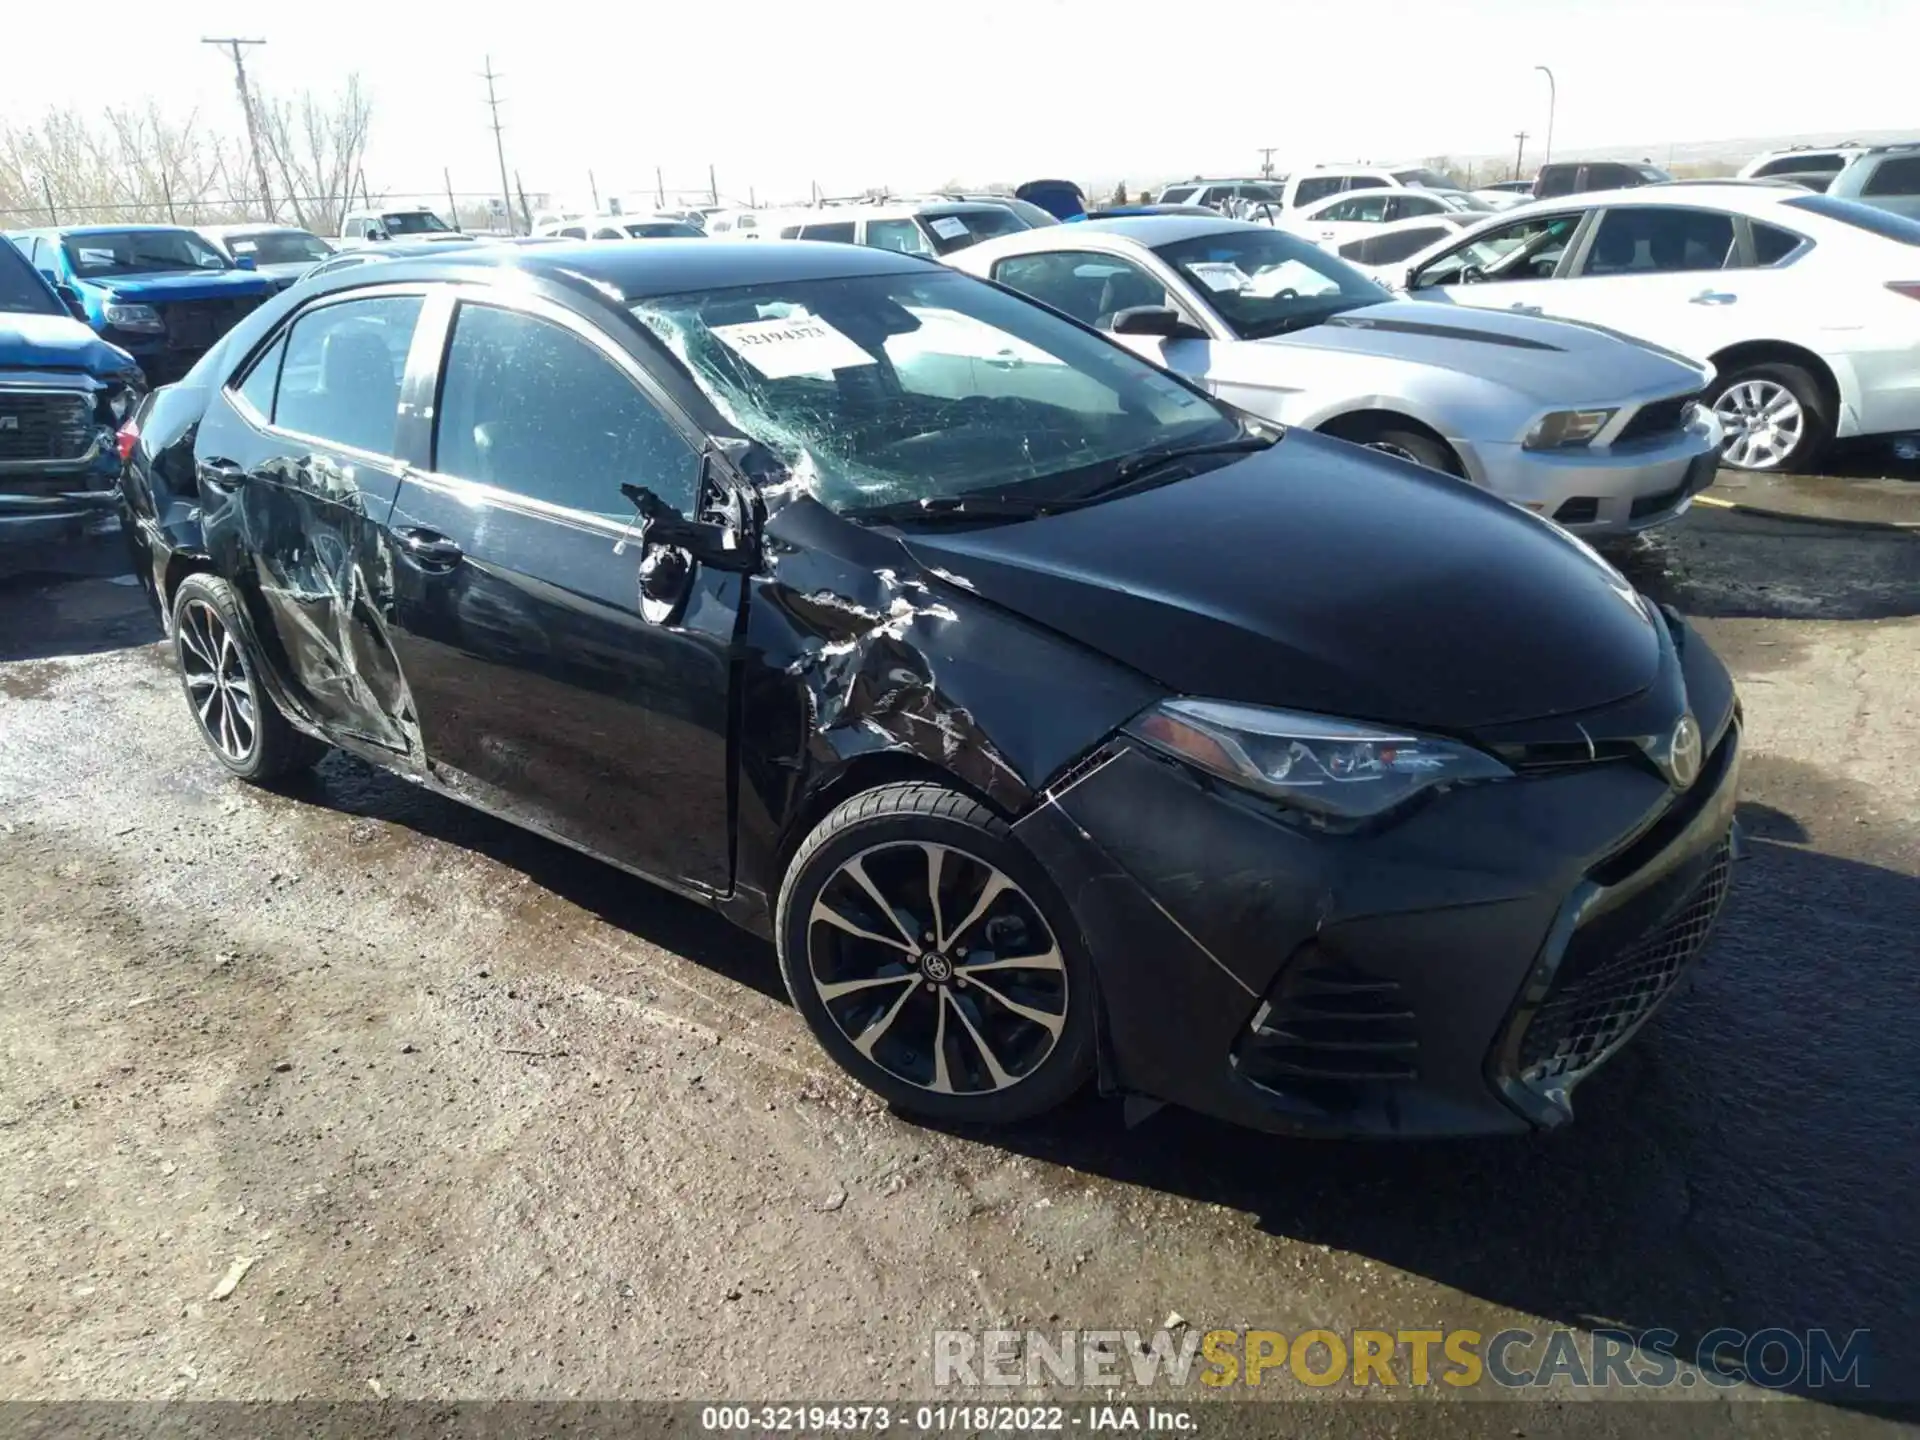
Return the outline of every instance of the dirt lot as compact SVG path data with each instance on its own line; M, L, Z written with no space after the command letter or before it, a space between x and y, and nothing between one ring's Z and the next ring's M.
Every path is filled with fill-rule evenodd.
M225 781L203 754L143 601L106 546L57 558L0 586L0 1206L0 1395L10 1398L897 1397L929 1394L931 1332L942 1327L1153 1327L1174 1310L1197 1326L1501 1328L1508 1324L1869 1328L1886 1372L1920 1373L1914 1338L1920 1027L1920 530L1767 519L1706 507L1627 558L1636 580L1693 614L1741 677L1752 740L1743 816L1753 850L1696 984L1580 1096L1577 1124L1538 1141L1397 1147L1276 1142L1167 1110L1131 1132L1098 1100L1003 1138L940 1133L895 1119L830 1069L783 998L769 951L693 906L336 755L300 787L267 794ZM1864 520L1920 521L1920 487L1855 488ZM226 1300L208 1296L240 1257L255 1260ZM1829 1409L1836 1433L1877 1424Z

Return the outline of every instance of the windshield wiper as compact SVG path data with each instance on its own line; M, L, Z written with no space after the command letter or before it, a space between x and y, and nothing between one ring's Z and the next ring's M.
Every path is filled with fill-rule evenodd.
M1109 498L1146 480L1155 472L1190 459L1214 455L1255 452L1267 449L1279 439L1278 433L1250 432L1229 440L1185 446L1174 446L1142 452L1120 463L1108 479L1071 497L1071 503L1078 504L1101 498Z
M967 495L963 494L897 502L844 512L843 518L862 523L957 523L975 520L1036 518L1070 507L1067 503L1012 496Z

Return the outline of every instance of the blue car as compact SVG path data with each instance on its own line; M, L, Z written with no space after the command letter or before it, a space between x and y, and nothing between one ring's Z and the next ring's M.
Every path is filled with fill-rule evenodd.
M194 230L176 226L124 224L36 230L16 233L8 237L63 300L76 305L96 334L132 354L155 385L177 379L221 336L272 292L268 280L252 271L251 261L236 265Z
M101 339L70 313L67 305L14 247L0 243L0 553L110 526L116 508L119 465L115 431L133 409L143 389L142 373L130 353Z

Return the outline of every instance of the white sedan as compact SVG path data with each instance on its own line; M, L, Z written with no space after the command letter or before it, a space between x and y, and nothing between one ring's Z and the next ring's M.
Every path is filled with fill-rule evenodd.
M1835 438L1920 432L1920 222L1776 181L1670 183L1538 201L1499 215L1410 259L1397 278L1412 297L1479 309L1566 317L1622 331L1713 365L1718 375L1705 394L1725 429L1727 464L1758 470L1805 470Z
M1372 446L1459 476L1573 529L1591 533L1633 531L1674 517L1713 479L1720 434L1714 419L1692 399L1711 379L1707 368L1601 329L1510 315L1442 311L1394 297L1355 269L1300 238L1263 225L1218 218L1155 215L1058 226L987 241L945 258L955 267L1009 286L1087 324L1251 413ZM1027 358L1008 354L992 364L1018 368Z
M1330 196L1278 218L1276 226L1307 238L1327 249L1341 252L1341 247L1366 237L1380 226L1415 219L1433 220L1442 217L1479 218L1493 209L1466 192L1410 189L1371 189Z

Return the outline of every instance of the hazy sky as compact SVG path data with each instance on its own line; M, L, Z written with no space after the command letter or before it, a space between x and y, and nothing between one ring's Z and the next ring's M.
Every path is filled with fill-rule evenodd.
M1913 65L1920 52L1920 0L1430 0L1426 3L1305 4L1279 0L1192 0L1152 6L1127 0L702 0L666 5L415 4L353 0L269 6L214 0L120 7L80 29L59 4L12 5L0 65L0 115L18 122L53 106L153 99L238 125L229 63L201 35L264 36L249 68L269 88L329 87L356 69L375 97L368 180L376 191L437 190L443 164L461 191L486 191L498 179L479 72L489 51L499 72L508 159L529 188L585 199L590 167L603 192L651 190L657 164L671 187L703 186L712 161L724 192L793 199L816 180L830 193L1051 176L1147 183L1186 173L1255 173L1266 145L1280 168L1340 159L1415 160L1438 154L1510 153L1523 125L1536 163L1548 128L1546 63L1559 82L1556 149L1617 144L1646 152L1662 141L1920 125Z

